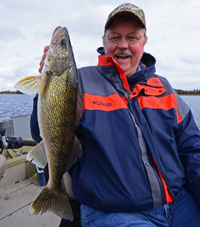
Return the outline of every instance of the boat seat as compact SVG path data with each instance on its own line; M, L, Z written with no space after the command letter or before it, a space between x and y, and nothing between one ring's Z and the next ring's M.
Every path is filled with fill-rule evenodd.
M6 168L6 158L2 155L0 155L0 181L1 179L2 178Z

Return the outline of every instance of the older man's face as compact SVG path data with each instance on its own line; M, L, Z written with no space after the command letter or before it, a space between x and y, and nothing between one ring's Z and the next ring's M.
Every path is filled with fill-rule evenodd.
M130 76L136 72L138 66L143 54L144 48L145 39L144 34L144 30L142 26L135 20L134 19L130 19L130 20L126 22L122 21L117 21L112 24L106 31L104 39L104 44L105 54L113 57L123 70L128 78ZM122 38L120 42L116 44L109 41L108 35L113 33L117 33L121 35L122 36L127 36L129 34L133 34L131 33L135 32L141 36L140 40L136 43L130 43L123 37Z

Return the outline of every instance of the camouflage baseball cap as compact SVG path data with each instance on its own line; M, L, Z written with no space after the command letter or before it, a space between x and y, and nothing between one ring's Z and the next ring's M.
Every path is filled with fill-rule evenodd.
M144 13L142 9L130 3L125 3L119 6L110 13L107 19L105 27L105 31L106 31L110 24L113 20L115 18L118 16L125 14L129 14L133 16L134 18L138 20L145 29L146 31L146 26L145 17Z

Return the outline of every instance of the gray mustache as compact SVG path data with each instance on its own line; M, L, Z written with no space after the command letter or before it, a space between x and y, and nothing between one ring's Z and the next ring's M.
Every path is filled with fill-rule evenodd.
M132 52L128 49L116 49L114 53L114 55L126 55L133 56Z

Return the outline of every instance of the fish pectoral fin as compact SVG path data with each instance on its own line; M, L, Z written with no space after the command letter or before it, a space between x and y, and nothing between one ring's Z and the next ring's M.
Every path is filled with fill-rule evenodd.
M51 188L47 187L46 186L31 205L29 212L32 214L37 214L41 213L42 214L46 212L51 212L64 219L66 219L72 221L73 219L73 214L71 206L69 201L67 197L62 189L58 190L52 190Z
M44 168L46 166L47 162L47 157L45 149L44 143L42 140L38 145L32 148L28 153L26 158L28 161L32 161L32 163L41 168Z
M79 124L81 118L83 114L84 108L83 100L83 96L81 88L79 83L78 82L77 95L77 100L76 111L76 115L75 126L77 127Z
M24 78L16 83L15 86L16 89L26 94L33 95L34 95L39 92L41 79L41 76L30 76L32 77L28 77Z
M40 94L41 98L44 98L45 97L46 91L49 85L49 83L53 73L52 71L46 71L43 76L43 77L40 88Z
M65 167L65 171L69 170L69 168L79 159L83 152L82 151L82 146L80 142L76 136L75 137L70 153L69 160L70 161L68 161L66 166Z

